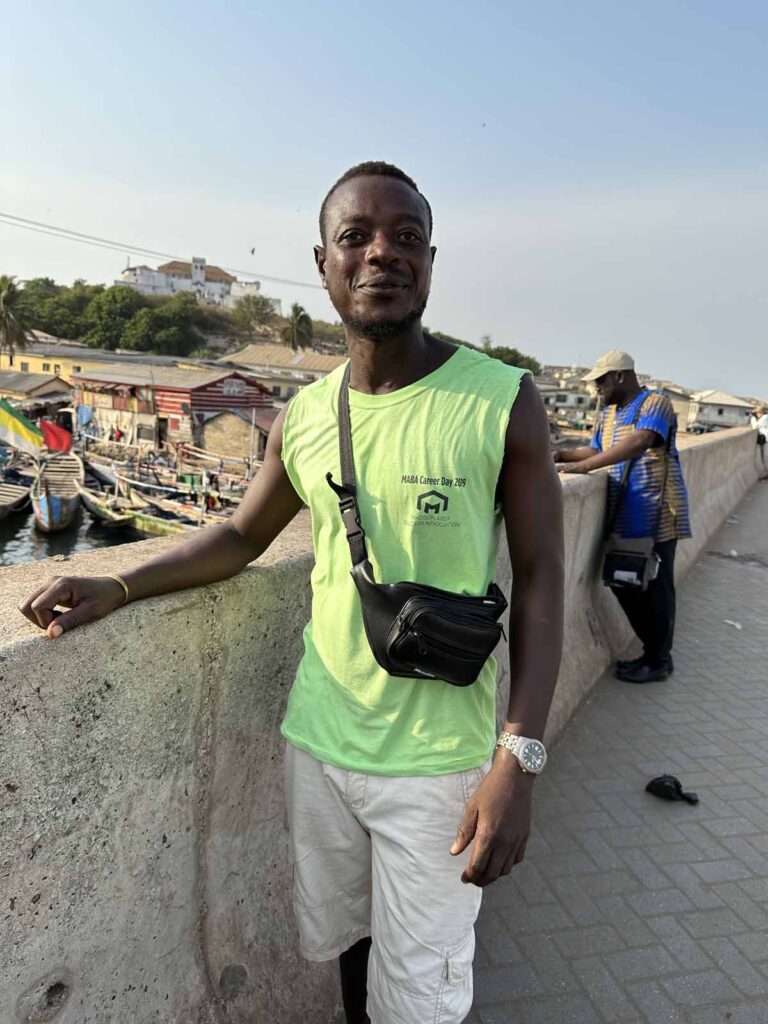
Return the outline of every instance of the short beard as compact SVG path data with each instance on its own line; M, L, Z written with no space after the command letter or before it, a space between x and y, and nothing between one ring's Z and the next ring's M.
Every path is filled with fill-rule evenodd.
M348 331L356 336L370 341L374 343L383 343L402 333L421 319L426 307L426 301L418 308L413 310L406 316L398 320L364 320L354 317L347 318L343 322Z

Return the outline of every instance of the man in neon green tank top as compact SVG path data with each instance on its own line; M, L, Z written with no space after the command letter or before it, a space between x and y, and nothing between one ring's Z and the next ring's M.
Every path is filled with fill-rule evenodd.
M495 714L495 663L490 657L472 686L389 675L376 661L367 640L339 508L325 474L341 479L337 405L344 367L302 390L275 422L262 468L230 524L214 527L118 578L62 579L30 598L22 610L52 636L107 614L124 602L230 577L263 552L305 503L311 510L315 555L312 615L285 718L287 803L295 871L295 903L303 952L310 960L340 959L342 995L348 1024L459 1024L471 1009L474 927L482 889L522 861L529 832L533 781L546 760L542 739L559 665L562 637L563 546L561 489L550 455L547 416L530 376L482 354L429 336L422 327L434 257L431 208L412 180L395 166L377 162L353 167L333 186L322 205L316 263L323 283L346 328L351 364L349 403L360 513L377 582L408 580L473 597L485 595L494 573L500 530L505 526L515 580L509 615L510 701L503 731L497 742ZM57 603L73 609L54 619Z

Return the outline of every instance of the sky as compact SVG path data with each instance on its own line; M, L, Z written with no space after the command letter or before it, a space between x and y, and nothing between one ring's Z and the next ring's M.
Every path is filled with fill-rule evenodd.
M507 3L389 0L386 4L283 2L173 2L13 4L0 0L5 50L0 66L0 211L190 259L192 255L260 277L264 293L302 304L315 318L336 319L322 289L269 282L266 275L317 285L311 247L317 240L317 212L327 189L348 166L366 159L389 159L413 176L434 207L437 256L426 325L476 343L485 335L551 363L587 365L608 348L632 352L639 370L689 386L768 398L768 105L768 6L760 2L549 0ZM0 224L0 273L113 282L127 263L125 255Z

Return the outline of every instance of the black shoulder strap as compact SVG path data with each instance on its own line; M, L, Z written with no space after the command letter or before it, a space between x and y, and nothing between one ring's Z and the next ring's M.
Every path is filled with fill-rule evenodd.
M365 537L356 496L356 479L354 465L349 404L349 382L352 362L348 362L341 383L338 400L338 414L339 446L342 481L341 486L335 483L330 472L326 474L327 481L338 497L341 516L344 524L353 566L367 560Z

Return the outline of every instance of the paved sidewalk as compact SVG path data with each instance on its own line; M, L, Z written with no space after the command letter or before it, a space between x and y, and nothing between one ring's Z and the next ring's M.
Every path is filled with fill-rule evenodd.
M535 828L524 865L487 891L478 926L475 1007L467 1022L479 1024L768 1024L768 483L756 485L727 524L710 541L679 592L675 674L669 682L634 687L606 677L566 731L544 776L536 783ZM670 771L701 798L698 806L661 801L643 792L648 779Z

